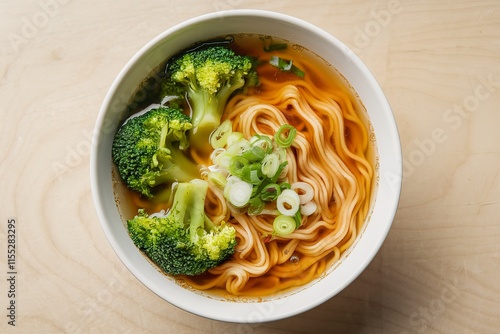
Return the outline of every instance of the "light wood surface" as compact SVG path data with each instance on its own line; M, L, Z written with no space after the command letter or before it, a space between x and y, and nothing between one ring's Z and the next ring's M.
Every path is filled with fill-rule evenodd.
M6 0L0 5L0 220L0 333L14 330L9 322L9 270L7 261L8 219L16 220L16 331L24 333L318 333L498 333L500 329L500 113L500 3L496 1L248 1L244 0L184 1L108 1L58 0L22 1ZM404 184L398 212L387 241L365 272L339 295L310 311L290 319L257 325L228 324L204 319L175 308L152 293L125 269L106 239L96 216L89 184L89 164L90 136L102 101L115 76L136 51L162 31L186 19L209 12L232 8L257 8L282 12L304 19L328 31L353 49L375 74L391 102L400 131L404 157Z

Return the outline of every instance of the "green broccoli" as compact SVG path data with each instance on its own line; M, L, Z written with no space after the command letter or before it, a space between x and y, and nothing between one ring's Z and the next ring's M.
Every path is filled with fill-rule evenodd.
M134 244L165 272L174 275L198 275L228 259L233 254L236 243L236 233L234 227L225 223L215 226L205 214L205 200L208 188L208 182L199 179L189 182L179 183L175 192L172 206L166 215L149 215L143 210L139 210L138 214L127 223L129 234Z
M186 182L199 177L199 167L182 152L190 145L186 134L193 127L190 118L179 109L168 107L160 107L148 111L142 115L128 119L120 128L115 135L112 150L112 156L120 176L128 187L152 199L156 191L158 185L174 182Z
M221 118L228 100L235 92L259 85L259 80L255 68L256 62L253 57L237 55L233 50L224 46L212 46L188 52L179 57L174 59L168 64L166 80L162 84L164 97L168 95L187 97L191 111L193 127L191 131L191 145L199 151L206 149L210 133L220 124Z

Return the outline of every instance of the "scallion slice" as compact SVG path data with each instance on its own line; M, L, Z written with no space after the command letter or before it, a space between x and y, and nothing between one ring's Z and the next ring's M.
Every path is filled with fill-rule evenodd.
M244 168L250 165L250 162L245 157L241 156L233 156L230 161L228 171L233 175L237 176L241 178L243 176L244 172Z
M275 175L279 168L280 164L279 158L277 154L274 153L270 153L265 156L262 161L261 170L263 174L269 178L271 178Z
M232 205L238 208L245 207L243 206L247 205L251 197L252 191L252 185L246 182L242 181L237 181L230 185L230 189L228 189L228 195L227 199Z
M216 163L216 159L218 156L226 151L224 148L218 148L213 150L210 156L211 161L214 163Z
M241 155L242 153L243 152L251 147L249 141L245 139L241 139L232 143L232 144L226 147L226 152L231 155L234 156Z
M295 66L292 66L291 71L293 73L299 77L302 78L305 76L305 72L302 71L302 70Z
M277 198L276 205L277 203L277 208L281 214L292 217L299 211L300 207L300 199L297 193L293 190L289 189L284 189L281 193Z
M297 131L292 125L288 124L282 124L274 136L275 141L278 146L283 148L287 148L291 146L295 138Z
M285 43L273 43L271 40L271 43L266 46L267 45L264 45L263 50L266 52L270 52L274 51L283 50L287 48L289 46Z
M277 155L279 157L280 161L280 163L286 161L287 156L286 155L286 149L279 147L276 145L273 150L273 153Z
M270 202L271 201L275 201L277 198L281 193L281 189L279 185L275 183L271 183L273 184L268 184L264 187L260 193L260 198L264 201Z
M282 182L281 184L280 182L280 187L281 191L285 190L286 189L291 189L291 187L290 183L286 182Z
M232 125L231 120L227 119L218 126L210 135L209 139L211 146L215 149L224 147L227 143L227 139L232 132Z
M231 176L228 177L227 180L226 184L224 188L224 196L227 200L229 197L229 192L231 189L232 185L238 182L242 181L239 177L231 175Z
M227 146L231 146L234 143L244 139L244 137L243 133L234 131L227 137Z
M312 200L314 195L314 191L312 187L309 183L303 182L296 182L291 185L291 189L296 191L298 193L300 200L300 204L304 204L311 201Z
M296 224L296 229L297 229L301 226L302 222L302 215L300 210L297 210L297 211L293 218L294 218L294 220Z
M286 160L279 165L278 169L275 174L271 179L272 184L273 183L276 183L281 175L281 174L286 167L288 163Z
M273 229L275 234L279 236L286 236L292 233L296 228L296 223L293 217L288 216L284 215L279 215L274 219L273 224Z
M272 65L283 71L291 72L299 77L303 78L306 74L300 69L294 65L292 60L283 59L283 58L276 56L271 56L269 62Z
M255 134L250 140L251 147L252 146L261 148L266 154L271 153L273 149L273 145L272 138L266 135Z
M317 206L317 205L314 201L310 201L304 204L301 204L300 209L301 214L305 216L309 216L316 212Z
M245 181L254 185L258 185L261 184L264 179L264 177L260 170L260 165L259 163L255 163L250 165L245 166L242 170L242 174L241 178Z
M221 189L223 190L227 183L227 176L220 172L210 172L212 173L208 173L208 181L216 186Z
M257 146L252 146L252 147L242 152L242 156L247 159L251 162L260 161L266 156L266 152L261 148Z
M248 214L251 215L257 215L261 213L263 211L265 204L260 198L256 197L252 197L249 201L249 205L247 211Z
M232 156L232 155L227 152L227 149L226 151L221 153L217 155L214 159L215 164L227 170L228 170L231 162Z

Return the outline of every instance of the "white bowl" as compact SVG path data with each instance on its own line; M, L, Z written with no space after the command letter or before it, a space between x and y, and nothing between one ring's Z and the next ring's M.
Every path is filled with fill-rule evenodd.
M379 250L391 226L398 204L402 178L402 162L400 142L396 125L390 106L374 76L356 55L346 46L326 32L304 21L278 13L256 10L230 10L201 16L184 22L162 33L145 46L129 61L113 83L104 101L96 123L91 155L91 185L96 208L103 230L116 253L130 271L146 286L168 302L192 313L212 319L231 322L252 323L282 319L307 311L333 297L353 281L367 266ZM264 299L260 302L228 301L209 297L205 294L183 288L159 272L148 262L131 241L123 224L116 206L113 191L111 171L111 150L114 133L123 115L123 109L138 85L152 69L177 52L194 43L217 36L236 33L250 33L276 36L299 44L313 51L330 63L347 79L358 94L368 113L376 138L378 158L378 181L371 215L362 234L350 249L348 256L343 256L339 264L325 276L303 287L275 298Z

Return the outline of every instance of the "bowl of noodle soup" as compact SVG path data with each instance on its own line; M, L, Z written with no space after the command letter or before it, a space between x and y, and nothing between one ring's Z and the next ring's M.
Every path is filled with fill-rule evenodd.
M302 313L330 299L351 283L368 265L380 248L390 228L397 208L401 186L402 164L400 141L392 111L377 81L360 59L342 43L326 32L302 20L278 13L256 10L230 10L197 17L172 27L148 43L127 63L112 85L104 101L96 122L91 155L91 185L96 208L103 230L117 255L130 271L149 289L167 301L189 312L212 319L231 322L252 323L282 319ZM210 216L224 216L236 229L238 243L234 255L224 263L199 276L174 276L163 273L134 245L127 232L126 222L142 207L156 209L141 198L130 193L120 181L112 164L111 149L116 131L130 109L139 110L150 102L150 93L161 78L156 75L158 68L178 52L200 42L231 35L232 48L239 53L252 55L262 62L258 69L260 85L249 94L236 94L228 102L222 118L231 120L233 129L249 137L256 133L273 135L285 122L297 128L296 140L287 152L287 178L290 183L305 182L311 185L317 209L303 220L302 226L286 237L269 237L272 233L272 222L264 215L255 216L233 211L214 189L209 189L207 209ZM271 56L288 59L306 75L301 76L280 70L268 63ZM264 49L272 43L287 44L286 49L269 52ZM201 165L210 163L200 159Z

